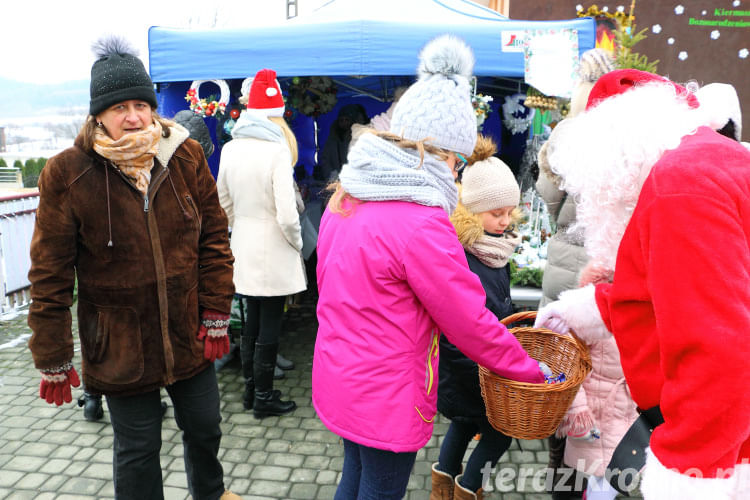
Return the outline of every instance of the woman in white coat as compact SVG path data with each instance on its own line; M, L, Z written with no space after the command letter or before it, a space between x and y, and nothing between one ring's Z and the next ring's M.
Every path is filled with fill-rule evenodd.
M223 147L217 184L220 202L226 213L232 230L231 247L235 257L234 282L237 294L246 302L247 315L241 336L241 355L243 374L246 381L243 403L246 409L252 409L256 418L289 413L297 407L294 401L281 401L280 392L273 390L273 377L286 296L305 290L306 280L301 252L302 244L301 228L296 204L293 171L297 156L297 142L283 118L284 104L275 71L263 68L256 75L250 87L247 109L243 111L232 131L233 139Z

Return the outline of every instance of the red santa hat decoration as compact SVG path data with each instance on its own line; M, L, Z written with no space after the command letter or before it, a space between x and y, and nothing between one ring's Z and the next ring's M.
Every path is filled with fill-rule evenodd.
M731 84L715 83L710 83L697 90L695 94L701 104L700 108L705 115L707 125L715 130L719 130L723 128L731 121L734 126L734 137L737 141L741 140L742 123L739 99L735 89Z
M634 69L623 69L609 72L600 77L594 85L589 96L586 109L590 109L606 99L623 93L638 86L656 83L660 83L672 85L676 91L676 95L685 99L691 108L696 108L699 106L698 99L684 87L656 74Z
M285 107L279 84L276 78L276 71L269 69L262 69L256 73L252 81L249 92L247 108L251 112L265 116L273 116L282 117L284 113Z

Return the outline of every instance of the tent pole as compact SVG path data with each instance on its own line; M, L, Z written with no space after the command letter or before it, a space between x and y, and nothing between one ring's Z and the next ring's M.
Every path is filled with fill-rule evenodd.
M372 98L377 100L381 102L385 102L386 100L373 94L365 91L356 87L335 79L332 79L336 84L357 92L361 94Z

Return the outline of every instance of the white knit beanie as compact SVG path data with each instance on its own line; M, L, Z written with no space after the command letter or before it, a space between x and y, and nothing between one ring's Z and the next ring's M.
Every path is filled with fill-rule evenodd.
M472 153L477 139L477 128L475 115L471 101L471 88L469 81L473 71L474 57L471 49L465 42L451 35L443 35L429 42L420 52L419 78L403 95L396 106L390 123L390 132L409 140L426 142L448 151L458 152L468 156Z
M476 214L483 212L511 206L518 206L520 199L520 189L514 175L508 166L496 157L491 157L485 160L477 162L465 169L462 179L461 203L472 212Z

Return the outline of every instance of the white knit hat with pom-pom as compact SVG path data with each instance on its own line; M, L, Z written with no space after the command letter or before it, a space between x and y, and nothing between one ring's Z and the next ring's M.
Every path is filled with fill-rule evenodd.
M515 177L510 168L495 156L477 162L466 168L462 177L461 203L472 212L476 214L506 207L517 206L520 200L520 189Z
M475 115L471 101L471 87L469 81L473 71L474 57L472 50L465 42L451 35L443 35L429 42L420 53L420 63L418 69L418 79L403 95L396 106L390 123L390 132L412 141L423 141L443 149L468 155L472 154L477 138L477 128Z

